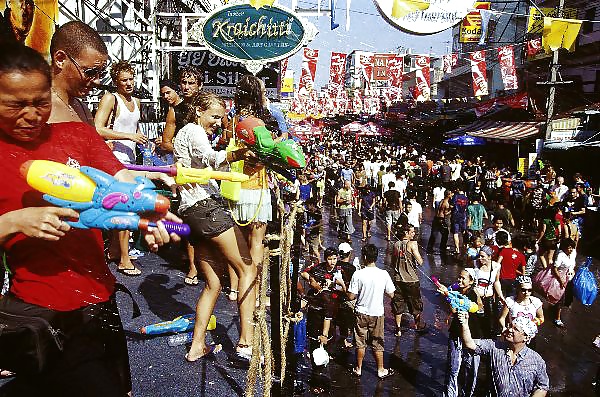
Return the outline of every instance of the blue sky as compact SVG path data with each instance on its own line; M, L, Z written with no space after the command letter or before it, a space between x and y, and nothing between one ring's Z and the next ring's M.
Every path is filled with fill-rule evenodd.
M328 83L329 76L330 52L337 52L349 53L354 50L359 50L379 53L396 52L398 47L412 48L412 53L430 53L440 55L446 53L446 46L451 46L451 29L433 35L421 36L408 34L392 26L382 17L372 0L352 0L350 10L350 31L345 31L346 17L346 0L336 0L335 19L340 25L336 30L330 31L330 21L329 17L308 18L319 30L319 34L307 47L320 50L317 66L315 87L320 87ZM296 72L295 80L298 81L301 68L302 50L291 58L288 67ZM305 8L316 7L316 2L298 0L298 6Z

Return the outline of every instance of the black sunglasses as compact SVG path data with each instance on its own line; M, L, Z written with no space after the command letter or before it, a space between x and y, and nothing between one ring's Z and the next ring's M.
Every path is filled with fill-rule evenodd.
M527 289L521 288L521 291L524 292L532 292L532 289Z
M99 67L86 68L82 68L75 59L68 54L66 55L74 64L80 73L87 79L94 79L98 78L100 79L104 77L107 73L104 67L103 68Z

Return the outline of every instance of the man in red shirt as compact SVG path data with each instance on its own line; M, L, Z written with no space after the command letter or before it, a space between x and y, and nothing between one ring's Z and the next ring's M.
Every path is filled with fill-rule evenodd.
M45 370L36 374L18 373L15 381L9 383L6 394L18 396L33 395L56 396L125 396L131 391L131 386L126 341L114 297L115 280L104 260L103 241L99 230L72 229L63 219L78 218L78 213L72 210L49 206L40 193L29 187L21 174L21 167L26 161L42 159L56 161L73 167L88 166L100 169L123 181L132 181L132 176L117 160L94 129L80 122L47 124L52 107L50 68L40 54L20 44L4 44L0 56L0 170L5 188L0 191L0 249L4 251L13 276L9 294L0 300L0 311L43 318L62 333L63 350L52 357ZM145 237L152 251L172 238L160 223Z
M521 252L511 246L508 237L508 232L501 230L496 233L496 241L498 245L497 262L501 264L500 274L499 278L504 296L509 296L514 295L515 291L514 283L517 276L525 274L526 258Z

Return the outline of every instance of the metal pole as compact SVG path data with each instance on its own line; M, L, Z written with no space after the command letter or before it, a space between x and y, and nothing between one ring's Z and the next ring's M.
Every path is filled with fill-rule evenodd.
M553 115L555 109L555 105L556 85L554 84L557 81L559 64L558 62L559 58L559 49L553 51L553 57L551 67L551 82L547 104L546 134L545 139L549 140L552 129L551 126L551 119ZM564 0L560 0L559 4L558 13L558 17L561 18L563 17Z

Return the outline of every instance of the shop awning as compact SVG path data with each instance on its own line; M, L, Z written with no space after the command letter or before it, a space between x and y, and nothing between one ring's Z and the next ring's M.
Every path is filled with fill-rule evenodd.
M540 132L539 128L542 123L536 122L520 122L498 121L478 121L469 125L448 132L444 135L451 136L455 136L467 134L476 137L480 137L490 141L506 143L516 143L520 140L534 136Z

